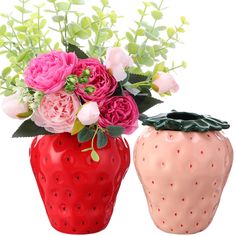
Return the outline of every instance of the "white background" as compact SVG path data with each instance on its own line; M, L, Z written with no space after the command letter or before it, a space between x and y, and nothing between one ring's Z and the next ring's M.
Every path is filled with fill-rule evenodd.
M188 69L179 71L175 76L181 86L181 90L162 105L150 110L148 114L155 114L173 109L197 112L214 116L228 121L233 126L226 132L235 147L236 142L235 95L234 82L236 78L235 74L236 60L236 33L236 16L235 12L236 4L235 0L191 0L166 0L165 5L171 8L167 12L169 22L175 23L179 15L185 15L191 24L183 40L186 44L180 47L175 56L181 60L185 59L188 63ZM21 122L9 119L0 111L0 145L1 149L0 156L0 235L8 236L29 235L40 236L44 235L51 236L61 235L50 226L29 164L28 149L32 139L11 139L10 136ZM129 171L121 187L111 222L105 230L97 234L98 236L139 235L167 235L156 228L149 215L145 197L140 183L135 172L132 161ZM236 167L234 165L224 192L220 205L212 224L200 235L204 236L221 235L235 235L236 231L235 222L236 200ZM119 13L127 16L124 23L121 27L126 27L130 21L140 0L109 0ZM0 0L0 12L10 11L17 0L7 1ZM132 151L135 140L143 128L141 128L131 136L127 137ZM0 68L2 69L4 63L1 59Z

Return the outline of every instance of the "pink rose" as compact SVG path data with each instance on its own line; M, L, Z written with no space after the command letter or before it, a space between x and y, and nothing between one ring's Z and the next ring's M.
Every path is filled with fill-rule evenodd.
M98 121L100 113L98 106L99 105L95 102L86 102L79 111L77 115L77 117L82 124L85 125L90 125L94 124Z
M152 88L160 94L162 94L168 92L177 92L179 89L179 87L177 83L173 77L169 74L162 72L158 72L157 77L153 80L152 84Z
M25 113L29 111L28 105L25 103L19 101L19 96L18 94L15 94L8 96L3 99L2 108L5 113L10 117L15 119L19 119L19 117L17 117L18 114Z
M75 94L68 94L62 90L55 93L48 94L44 96L39 107L37 111L33 113L32 119L37 126L44 127L48 132L56 133L71 132L76 118L76 114L81 104L79 100Z
M133 66L134 63L131 57L126 54L121 48L116 47L114 48L109 48L107 51L105 65L106 63L106 68L110 70L117 81L122 81L127 78L127 73L125 72L125 68Z
M99 125L102 127L106 128L106 127L111 125L116 126L121 126L125 128L125 134L130 134L134 132L138 127L139 110L134 100L130 95L126 94L125 96L116 96L106 99L102 102L99 104L100 114Z
M52 51L46 54L42 54L35 58L31 60L29 64L24 73L25 78L25 82L28 87L41 91L47 94L50 93L56 92L63 88L65 84L67 76L71 74L78 60L74 53L67 53L60 51Z
M77 65L72 73L78 76L82 76L83 72L87 69L91 70L90 71L90 74L87 83L78 83L77 85L76 94L80 96L86 101L94 101L98 102L102 100L107 97L111 96L114 92L117 86L117 82L113 76L107 71L105 66L100 63L97 59L90 58L86 59L83 59L78 61ZM87 87L91 87L94 91L89 92L85 90L86 88Z

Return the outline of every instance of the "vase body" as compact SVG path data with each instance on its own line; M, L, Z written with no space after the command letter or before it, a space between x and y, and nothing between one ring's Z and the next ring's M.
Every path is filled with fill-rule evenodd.
M149 210L152 218L156 226L167 233L186 234L196 233L205 229L211 222L217 209L221 196L224 187L232 165L233 157L233 151L229 140L224 137L222 133L217 131L205 132L192 132L170 131L165 130L159 131L149 126L137 140L134 152L134 161L137 173L143 186L148 203Z
M116 198L121 182L125 175L130 163L130 156L129 147L126 141L121 138L114 138L108 137L108 144L105 148L96 150L100 157L100 162L95 162L91 159L90 152L82 152L82 150L90 147L92 142L78 143L76 135L72 136L67 133L60 134L48 135L35 138L32 143L30 151L31 164L34 175L51 224L55 229L61 232L71 234L86 234L98 232L104 229L108 224L112 214Z

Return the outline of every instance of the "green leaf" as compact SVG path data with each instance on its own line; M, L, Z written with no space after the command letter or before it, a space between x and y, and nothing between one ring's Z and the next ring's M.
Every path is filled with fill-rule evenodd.
M95 150L92 150L91 155L92 160L96 162L99 162L100 158L98 154Z
M123 134L125 129L123 128L125 127L119 126L108 126L106 127L108 131L110 136L115 138L118 137L119 137Z
M127 47L129 53L132 54L136 54L138 52L138 48L139 48L137 44L135 43L129 43Z
M64 21L65 17L64 19L64 16L58 15L57 16L53 16L52 18L54 22L59 22Z
M20 12L26 14L26 13L30 13L31 12L27 10L21 6L15 6L16 9Z
M42 127L38 127L31 119L27 119L29 120L24 121L21 125L13 135L12 137L14 138L23 137L33 137L38 135L42 135L51 134L51 133L47 131L43 128Z
M106 7L110 6L109 5L109 1L107 0L101 0L102 5Z
M89 27L90 26L92 21L91 20L89 17L86 16L82 18L81 21L81 27L85 29Z
M126 38L127 38L129 42L134 42L134 38L132 34L129 32L126 33Z
M86 30L81 28L76 34L76 36L77 36L82 39L87 39L91 37L91 30L87 29Z
M167 29L167 34L169 38L172 38L175 34L176 32L174 28L170 27L168 28Z
M138 95L133 97L139 109L139 112L142 113L154 106L158 104L163 103L162 101L157 99L153 97L148 96L144 94L142 95L143 94L138 94Z
M145 31L145 36L150 40L154 41L158 41L158 38L152 33L147 32L149 31Z
M78 141L82 143L85 142L86 142L92 139L94 134L94 130L89 129L88 127L84 127L78 134Z
M32 110L28 110L27 112L17 114L16 116L19 118L27 118L31 116L33 112Z
M186 16L181 16L180 19L182 24L189 24L189 23L185 17Z
M71 135L74 135L80 132L84 127L84 126L77 118L74 123L74 125L71 132Z
M15 30L21 32L26 32L28 27L26 26L21 25L23 26L18 26L14 27Z
M4 78L10 74L12 69L10 68L12 67L6 67L2 72L2 77Z
M159 71L164 71L165 67L165 63L163 62L159 62L161 63L156 64L153 71L153 75L157 75L155 74Z
M156 20L160 20L163 16L162 12L157 10L155 10L151 12L151 14L155 21Z
M89 58L88 57L88 55L81 50L81 49L76 46L72 44L69 44L67 50L67 52L74 52L78 58L83 59Z
M56 2L56 6L58 10L59 11L68 11L70 6L71 5L67 2L58 2L57 4Z
M73 37L79 32L81 28L80 25L73 22L71 23L69 23L67 27L68 28L68 32L71 37Z
M178 32L183 33L185 32L184 28L182 27L181 27L177 29Z
M144 36L145 34L145 30L141 28L137 30L136 34L139 36Z
M41 20L39 25L40 29L42 29L46 26L47 22L47 20L45 19L43 19Z
M83 0L69 0L72 4L77 5L82 5L86 2Z
M4 35L6 32L6 27L7 26L3 25L1 26L0 27L0 36Z
M52 3L56 2L56 0L47 0L47 1Z
M107 145L108 141L107 137L104 132L103 133L100 129L97 134L97 146L99 149L103 148Z

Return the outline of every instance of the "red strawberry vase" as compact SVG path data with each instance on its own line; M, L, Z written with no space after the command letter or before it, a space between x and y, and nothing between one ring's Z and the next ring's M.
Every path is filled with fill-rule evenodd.
M98 232L106 228L111 218L117 194L119 190L121 182L126 173L130 163L130 155L128 143L120 137L116 138L108 137L108 143L106 147L101 149L96 149L101 159L97 162L93 161L89 152L81 152L85 149L90 148L92 142L78 143L77 136L72 136L68 133L46 135L37 137L33 140L30 151L31 164L36 181L51 224L57 230L64 233L73 234L86 234Z

